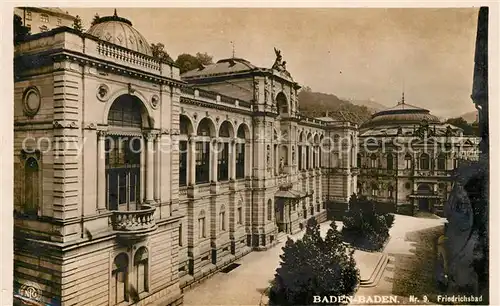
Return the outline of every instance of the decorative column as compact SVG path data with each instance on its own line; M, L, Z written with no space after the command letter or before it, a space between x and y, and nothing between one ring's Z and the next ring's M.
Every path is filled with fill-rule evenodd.
M237 138L234 138L230 140L229 147L229 178L230 180L234 180L236 177L236 148Z
M218 178L218 161L219 147L219 143L217 139L215 138L211 138L210 142L211 150L210 156L211 162L211 166L209 170L210 174L210 180L214 182L217 182Z
M195 156L196 152L196 136L197 135L193 134L189 136L188 141L188 157L187 164L188 162L187 179L188 185L194 186L196 181L196 171L195 173L196 166L195 162L196 162Z
M147 148L146 155L146 203L154 203L154 139L156 135L152 134L153 133L149 133L145 135L146 141L146 150Z
M97 131L98 138L97 149L98 147L97 166L98 169L97 174L98 187L97 198L97 203L98 211L106 210L106 185L105 156L105 147L106 131Z

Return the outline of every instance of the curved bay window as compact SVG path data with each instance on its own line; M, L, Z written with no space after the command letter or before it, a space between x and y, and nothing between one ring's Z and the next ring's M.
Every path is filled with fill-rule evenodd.
M420 157L420 169L425 170L429 170L430 166L429 155L425 153L422 153Z
M243 126L239 126L237 133L236 154L236 179L240 179L245 177L245 148L246 134Z
M127 131L141 132L142 122L142 102L133 96L125 95L118 98L113 104L109 112L108 119L108 123L115 132L116 135L106 137L105 145L106 159L105 163L106 169L106 201L109 210L119 210L120 207L125 206L127 210L136 209L133 205L140 203L140 177L142 142L142 137L138 136L126 136L120 135L120 130L127 127Z
M115 257L113 266L112 275L111 294L115 295L112 300L113 300L114 304L117 304L128 301L128 285L127 287L128 281L128 257L124 252Z
M208 183L210 179L210 138L211 134L210 123L208 119L205 118L200 121L197 132L198 139L196 143L195 172L195 180L196 184L204 183Z
M387 158L386 163L387 161L387 169L389 170L393 170L394 166L393 155L390 153L389 153L386 158Z
M25 162L24 173L25 177L24 186L25 187L24 194L25 198L24 199L23 213L28 216L36 216L40 215L40 193L39 191L41 186L39 165L37 160L33 157L29 157Z
M226 121L222 123L219 132L219 136L221 141L218 145L218 153L217 157L218 163L218 168L217 166L218 173L217 177L218 181L227 181L229 178L229 152L230 130L230 124Z
M407 169L411 169L412 167L412 156L410 154L406 154L405 157L405 168Z
M437 166L438 170L446 170L446 159L445 155L441 153L438 157L437 162Z
M136 252L134 258L134 264L136 280L135 281L136 283L137 293L141 293L149 291L148 286L148 252L146 247L140 247Z

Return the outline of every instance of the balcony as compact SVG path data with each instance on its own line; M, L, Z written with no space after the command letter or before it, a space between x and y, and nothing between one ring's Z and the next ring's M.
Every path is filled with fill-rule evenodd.
M118 238L123 238L127 240L132 240L141 238L145 236L156 229L156 225L154 217L155 207L143 204L140 210L128 211L112 211L111 220L113 230L117 232Z

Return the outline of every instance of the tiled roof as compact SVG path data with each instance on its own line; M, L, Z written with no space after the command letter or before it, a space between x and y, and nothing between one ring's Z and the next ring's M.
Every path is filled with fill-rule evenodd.
M182 78L193 78L205 76L230 74L247 71L250 71L258 68L245 59L237 58L229 58L220 60L213 64L200 68L188 71L181 75Z

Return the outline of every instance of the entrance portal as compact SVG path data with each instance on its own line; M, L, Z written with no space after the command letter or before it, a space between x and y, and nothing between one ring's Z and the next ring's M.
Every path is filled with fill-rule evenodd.
M419 205L419 211L429 212L429 199L422 198L424 199L418 199Z
M420 184L417 190L417 194L421 196L430 195L428 196L432 195L432 190L430 185L428 184ZM419 210L421 211L428 212L431 210L430 206L430 202L429 198L421 198L419 199L418 200Z

